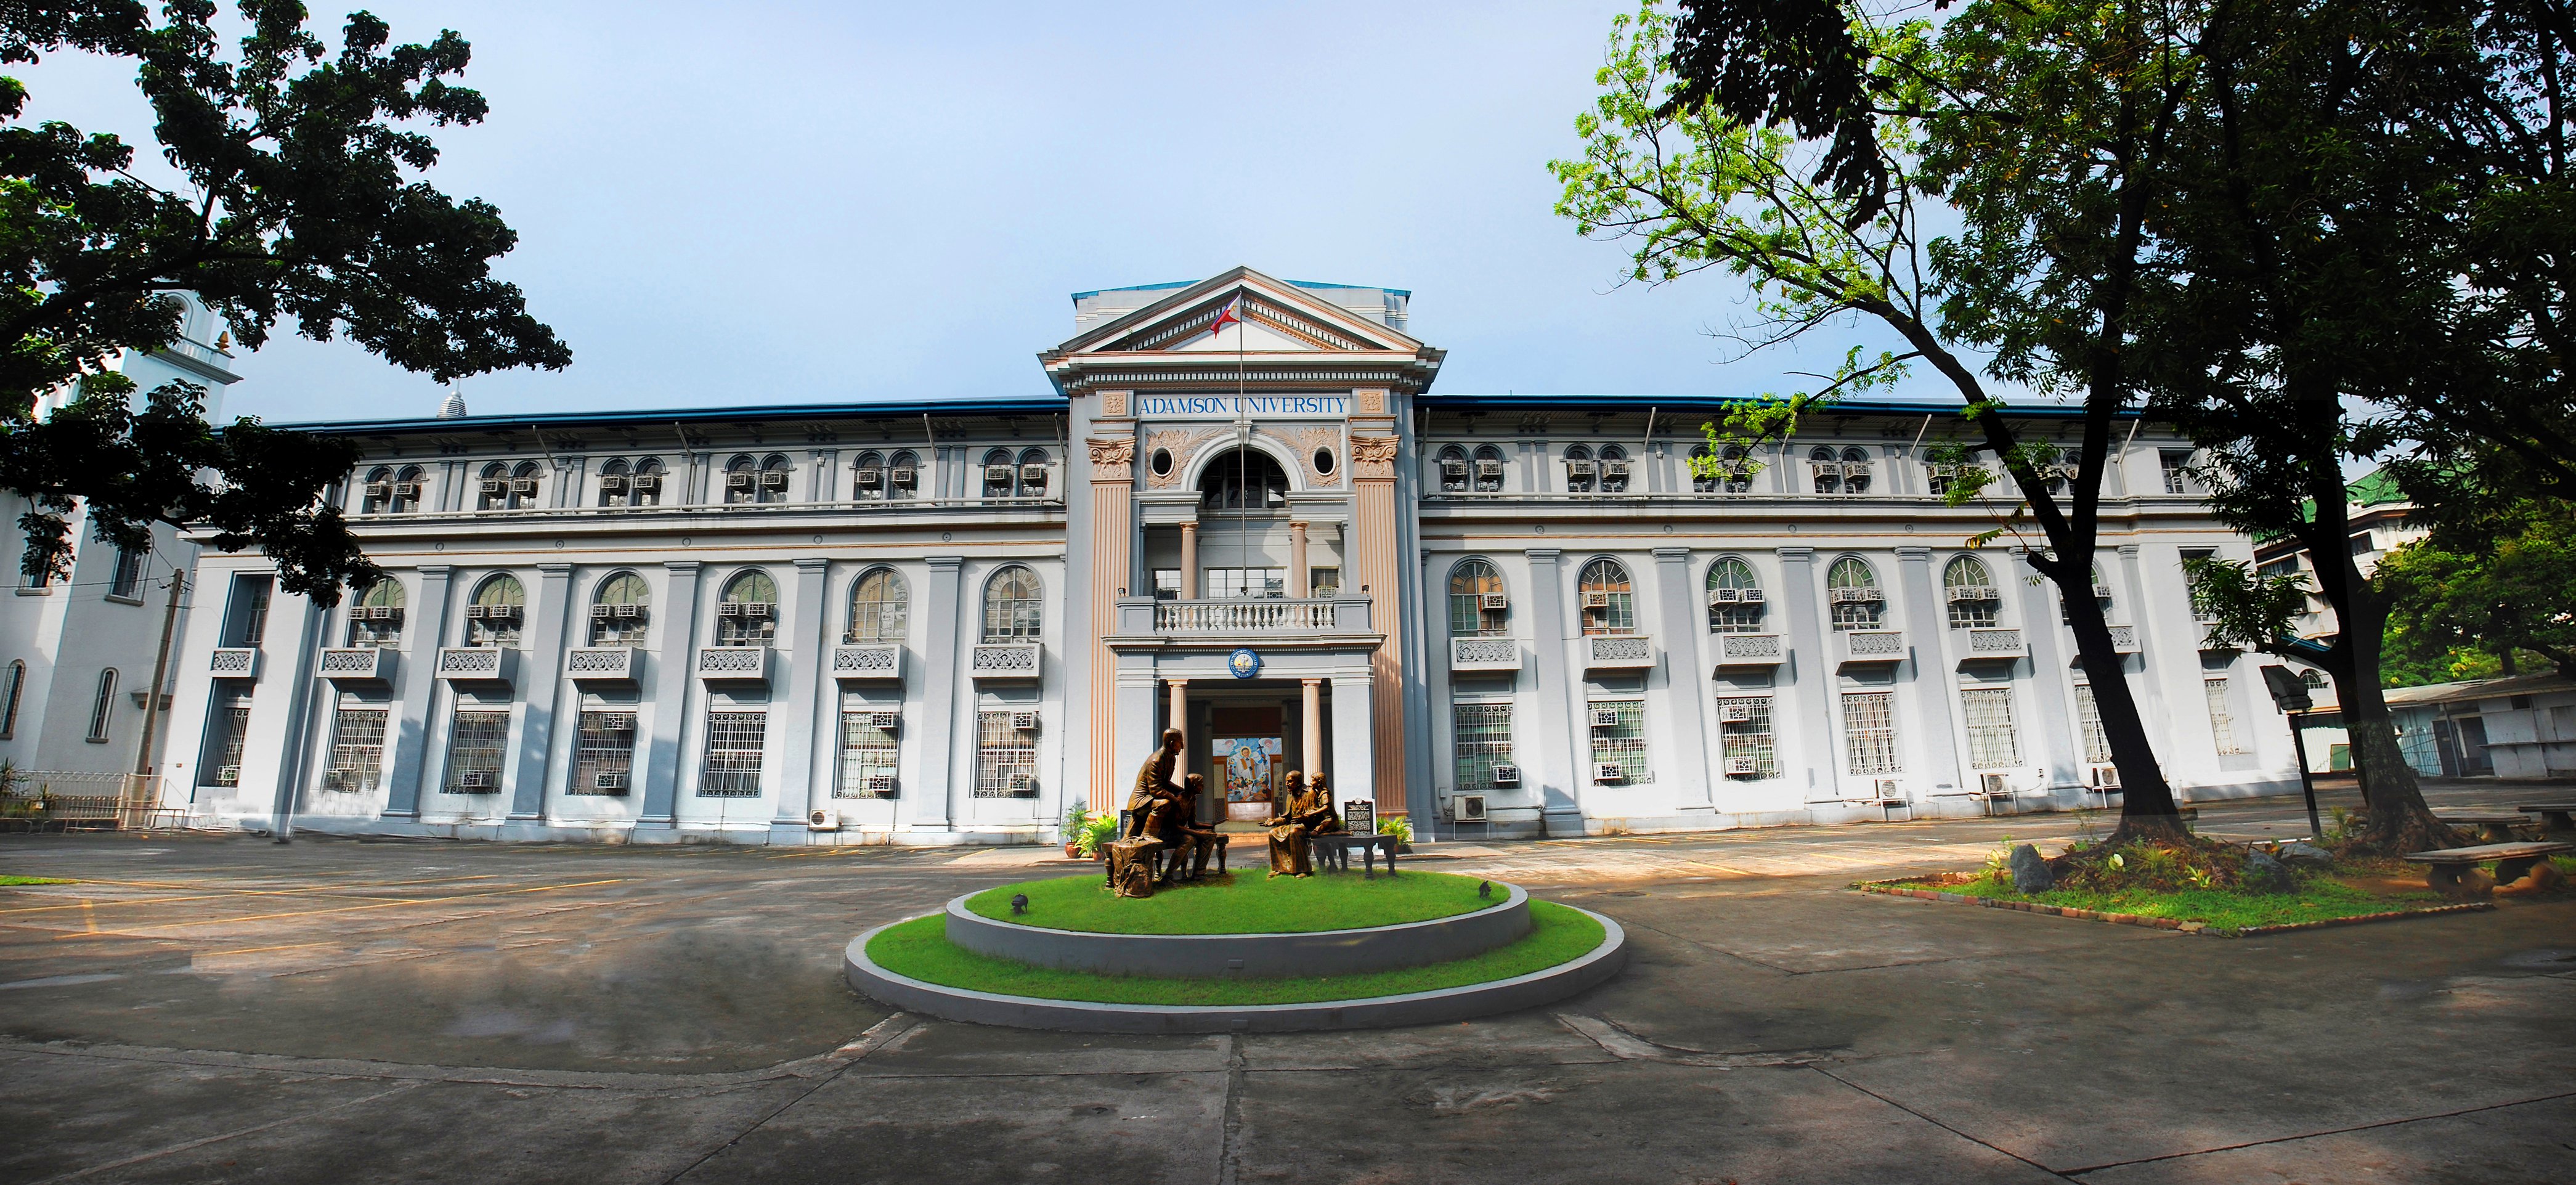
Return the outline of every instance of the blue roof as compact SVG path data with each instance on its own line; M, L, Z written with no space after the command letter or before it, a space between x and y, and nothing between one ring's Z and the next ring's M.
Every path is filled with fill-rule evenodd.
M533 428L725 422L759 419L802 419L880 416L1001 416L1055 414L1067 410L1062 397L1017 398L890 400L873 403L779 404L705 408L558 412L506 415L479 415L449 418L429 417L284 423L274 426L306 432L350 435L423 431L446 432L510 431Z

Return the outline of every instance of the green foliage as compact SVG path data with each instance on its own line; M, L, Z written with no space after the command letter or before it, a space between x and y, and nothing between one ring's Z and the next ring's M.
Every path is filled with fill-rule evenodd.
M1395 836L1399 845L1409 845L1413 838L1413 830L1409 816L1384 816L1377 819L1376 834Z
M2390 598L2387 634L2392 656L2417 664L2461 670L2463 652L2492 656L2522 649L2541 655L2563 672L2576 677L2576 506L2553 500L2525 499L2467 539L2457 537L2466 532L2442 532L2401 546L2382 558L2375 576Z
M526 312L518 288L491 277L490 262L517 244L495 208L479 200L455 201L416 176L437 163L437 146L411 124L472 125L487 111L481 94L448 82L465 69L471 51L453 30L426 44L391 45L388 26L365 12L347 18L337 51L306 29L306 10L293 0L241 0L238 56L224 57L211 0L181 0L153 14L134 0L78 0L60 5L12 6L0 20L0 61L29 63L62 50L128 61L153 112L160 156L180 177L166 187L133 172L134 149L113 133L85 133L63 122L22 123L28 92L16 79L0 79L0 418L0 486L28 497L26 572L60 571L69 555L68 514L83 502L103 538L135 546L155 521L206 525L223 551L257 546L278 563L282 588L327 602L377 576L336 514L315 502L356 456L352 446L238 422L218 435L203 422L199 391L179 383L147 393L136 411L132 383L110 369L121 350L160 350L176 343L187 291L217 310L244 345L257 349L284 318L314 341L345 334L392 363L442 380L501 368L568 365L569 350ZM39 419L38 397L77 383L72 405Z
M967 909L981 916L1051 928L1093 932L1156 934L1306 932L1418 921L1470 912L1496 903L1477 896L1478 878L1434 873L1415 873L1367 878L1354 874L1319 874L1309 877L1273 877L1249 866L1245 872L1165 889L1148 899L1118 898L1097 874L1037 880L1002 886L968 898ZM1029 914L1014 917L1009 906L1012 895L1029 896Z
M1088 814L1078 833L1078 854L1085 857L1098 856L1108 844L1116 841L1118 833L1118 821L1114 815L1102 814Z
M11 875L0 875L0 887L14 887L70 884L75 882L65 879Z
M2211 642L2241 650L2278 652L2285 639L2294 636L2294 624L2307 610L2308 577L2298 573L2265 574L2255 571L2250 564L2213 557L2187 560L2184 565L2188 588L2197 615L2208 624Z
M2172 888L2133 886L2115 888L2061 887L2037 894L2015 893L2008 878L1999 883L1986 879L1926 886L1973 897L2031 902L2043 905L2200 922L2216 933L2229 934L2252 927L2304 923L2400 910L2430 908L2446 903L2430 890L2375 893L2324 876L2302 876L2289 892L2260 892L2186 884Z

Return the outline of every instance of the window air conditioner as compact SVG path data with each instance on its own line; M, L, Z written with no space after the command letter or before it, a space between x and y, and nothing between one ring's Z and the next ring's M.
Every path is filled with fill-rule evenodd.
M1832 591L1832 602L1837 604L1848 603L1873 603L1882 600L1881 592L1875 588L1837 588Z
M1610 603L1610 594L1605 591L1587 591L1582 594L1582 608L1589 610L1596 609L1606 610Z
M1039 727L1039 713L1031 711L1012 712L1011 724L1014 731L1027 732L1037 731Z
M364 496L369 499L384 500L391 495L390 483L377 482L364 485Z
M533 478L517 478L510 481L510 489L513 494L522 495L531 495L537 492L538 481Z
M883 731L894 731L899 725L899 713L891 711L872 711L862 714L868 726Z
M1499 611L1508 609L1507 594L1497 592L1480 593L1480 606L1482 610Z
M608 604L595 604L590 607L590 617L595 620L607 620L613 616L614 607Z
M391 621L401 613L399 607L380 605L367 607L364 614L369 620Z
M754 475L747 471L727 474L726 487L732 490L748 490L752 488Z
M1744 701L1721 701L1718 706L1720 723L1752 723L1754 716L1754 704Z
M719 602L716 613L720 617L738 617L743 615L743 603L733 602Z
M633 489L638 492L657 492L661 485L661 477L657 474L638 474L633 479Z
M396 482L393 487L393 493L396 498L418 498L420 491L420 482Z
M864 787L867 793L878 795L892 795L895 791L895 779L892 775L882 774L867 775L864 781Z
M856 472L856 487L862 489L879 489L884 485L885 471L880 467L861 467Z
M623 771L598 770L594 774L594 790L625 790L628 786L629 773Z
M1032 776L1025 773L1014 773L1008 776L1008 789L1015 793L1025 793L1033 790L1034 786Z
M1026 464L1019 466L1019 479L1023 486L1033 489L1044 489L1048 480L1048 467L1043 464Z
M602 491L608 493L624 493L629 487L629 479L623 476L602 476L599 483Z
M1980 792L1989 795L2005 795L2009 793L2005 775L2000 773L1984 773L1979 775Z
M740 615L747 618L767 618L772 616L774 606L770 603L764 602L741 602Z
M918 469L909 467L896 467L889 470L889 479L896 488L913 488L917 483Z
M1629 471L1628 463L1624 461L1602 461L1600 465L1601 476L1606 481L1616 480L1623 481L1627 479Z
M1487 822L1486 799L1484 795L1467 794L1455 796L1452 801L1455 822Z
M764 472L761 476L761 484L764 489L775 490L783 490L787 488L789 475L785 470L771 470Z
M1736 603L1741 600L1741 591L1733 588L1715 588L1709 590L1709 604L1713 606Z
M464 607L464 617L470 620L478 620L485 617L485 606L477 604L470 604Z
M1725 773L1730 776L1758 775L1759 771L1759 759L1749 756L1734 756L1726 759Z
M1492 482L1500 482L1503 471L1503 462L1492 460L1478 460L1476 464L1476 477L1479 481Z
M1568 478L1573 481L1586 482L1590 481L1594 475L1594 464L1589 461L1568 461L1566 465Z
M1997 590L1990 587L1978 586L1960 586L1949 589L1949 599L1954 602L1971 602L1997 599Z
M1517 764L1495 764L1490 769L1491 781L1496 787L1511 786L1519 786L1521 779Z
M506 483L498 479L484 479L479 482L479 490L481 494L489 496L499 495L505 492Z
M621 603L613 606L615 618L623 620L641 618L644 614L644 605L632 603Z
M480 769L459 771L457 780L458 788L468 790L492 789L495 771Z
M1747 603L1759 603L1765 600L1764 591L1758 588L1747 588L1738 590L1741 601Z
M330 769L324 773L323 782L325 787L337 789L348 787L353 780L355 771L347 769Z
M637 727L637 715L631 712L613 712L600 714L600 727L603 731L614 732L634 732Z
M1616 708L1594 708L1591 713L1591 726L1595 728L1611 728L1618 727L1621 721L1621 714Z
M2088 768L2088 783L2096 789L2111 790L2120 788L2120 780L2117 765L2094 765Z
M2096 584L2091 587L2096 600L2110 600L2113 595L2112 587L2107 584Z
M808 815L808 825L810 830L819 831L837 831L841 825L838 810L826 807L813 809Z
M240 776L240 766L220 766L216 772L216 782L228 785L238 783Z
M1616 783L1624 781L1624 769L1618 762L1601 762L1596 764L1594 781L1598 783Z
M1441 460L1440 468L1443 478L1451 480L1465 480L1468 474L1468 467L1464 460Z
M984 478L987 485L1000 486L1008 486L1012 484L1014 476L1013 467L1009 465L986 465L984 469Z

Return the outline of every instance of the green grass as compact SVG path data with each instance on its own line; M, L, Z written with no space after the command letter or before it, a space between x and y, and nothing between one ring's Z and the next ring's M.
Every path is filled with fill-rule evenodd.
M69 884L73 881L52 878L0 875L0 887Z
M2033 895L2014 892L2009 882L1989 876L1957 884L1925 884L1921 887L1976 897L2202 922L2214 930L2232 932L2251 927L2302 923L2439 905L2447 902L2430 890L2374 893L2322 876L2302 877L2295 891L2280 893L2251 893L2220 889L2129 889L2110 891L2059 889Z
M1598 948L1606 933L1597 919L1569 907L1533 900L1530 905L1533 931L1513 944L1469 958L1416 968L1334 977L1203 979L1109 976L1044 968L964 951L945 940L943 918L936 914L888 928L870 942L866 952L880 967L918 980L977 991L1052 999L1176 1006L1280 1004L1349 999L1427 991L1510 978L1570 961Z
M1477 897L1478 878L1416 871L1364 880L1358 872L1321 874L1306 878L1270 877L1263 871L1249 871L1196 884L1160 889L1149 899L1117 899L1096 874L1003 885L968 898L966 909L983 917L1041 927L1099 933L1162 934L1225 934L1323 931L1405 923L1455 915L1498 904L1506 895L1498 885L1491 900ZM1025 892L1031 901L1026 915L1013 916L1009 899Z

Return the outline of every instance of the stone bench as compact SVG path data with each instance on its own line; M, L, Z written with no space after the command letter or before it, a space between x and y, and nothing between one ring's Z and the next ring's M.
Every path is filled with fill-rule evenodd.
M2576 830L2576 803L2544 803L2523 805L2518 809L2522 814L2539 816L2544 831L2554 833L2564 833Z
M2477 830L2487 843L2508 843L2514 840L2513 828L2528 821L2524 814L2484 810L2437 810L2433 812L2436 819L2446 824Z
M2576 850L2576 844L2548 841L2500 843L2406 854L2404 861L2428 865L2427 882L2432 889L2450 896L2473 895L2490 886L2472 884L2466 876L2479 865L2493 860L2497 865L2494 884L2509 884L2519 880L2554 853Z

